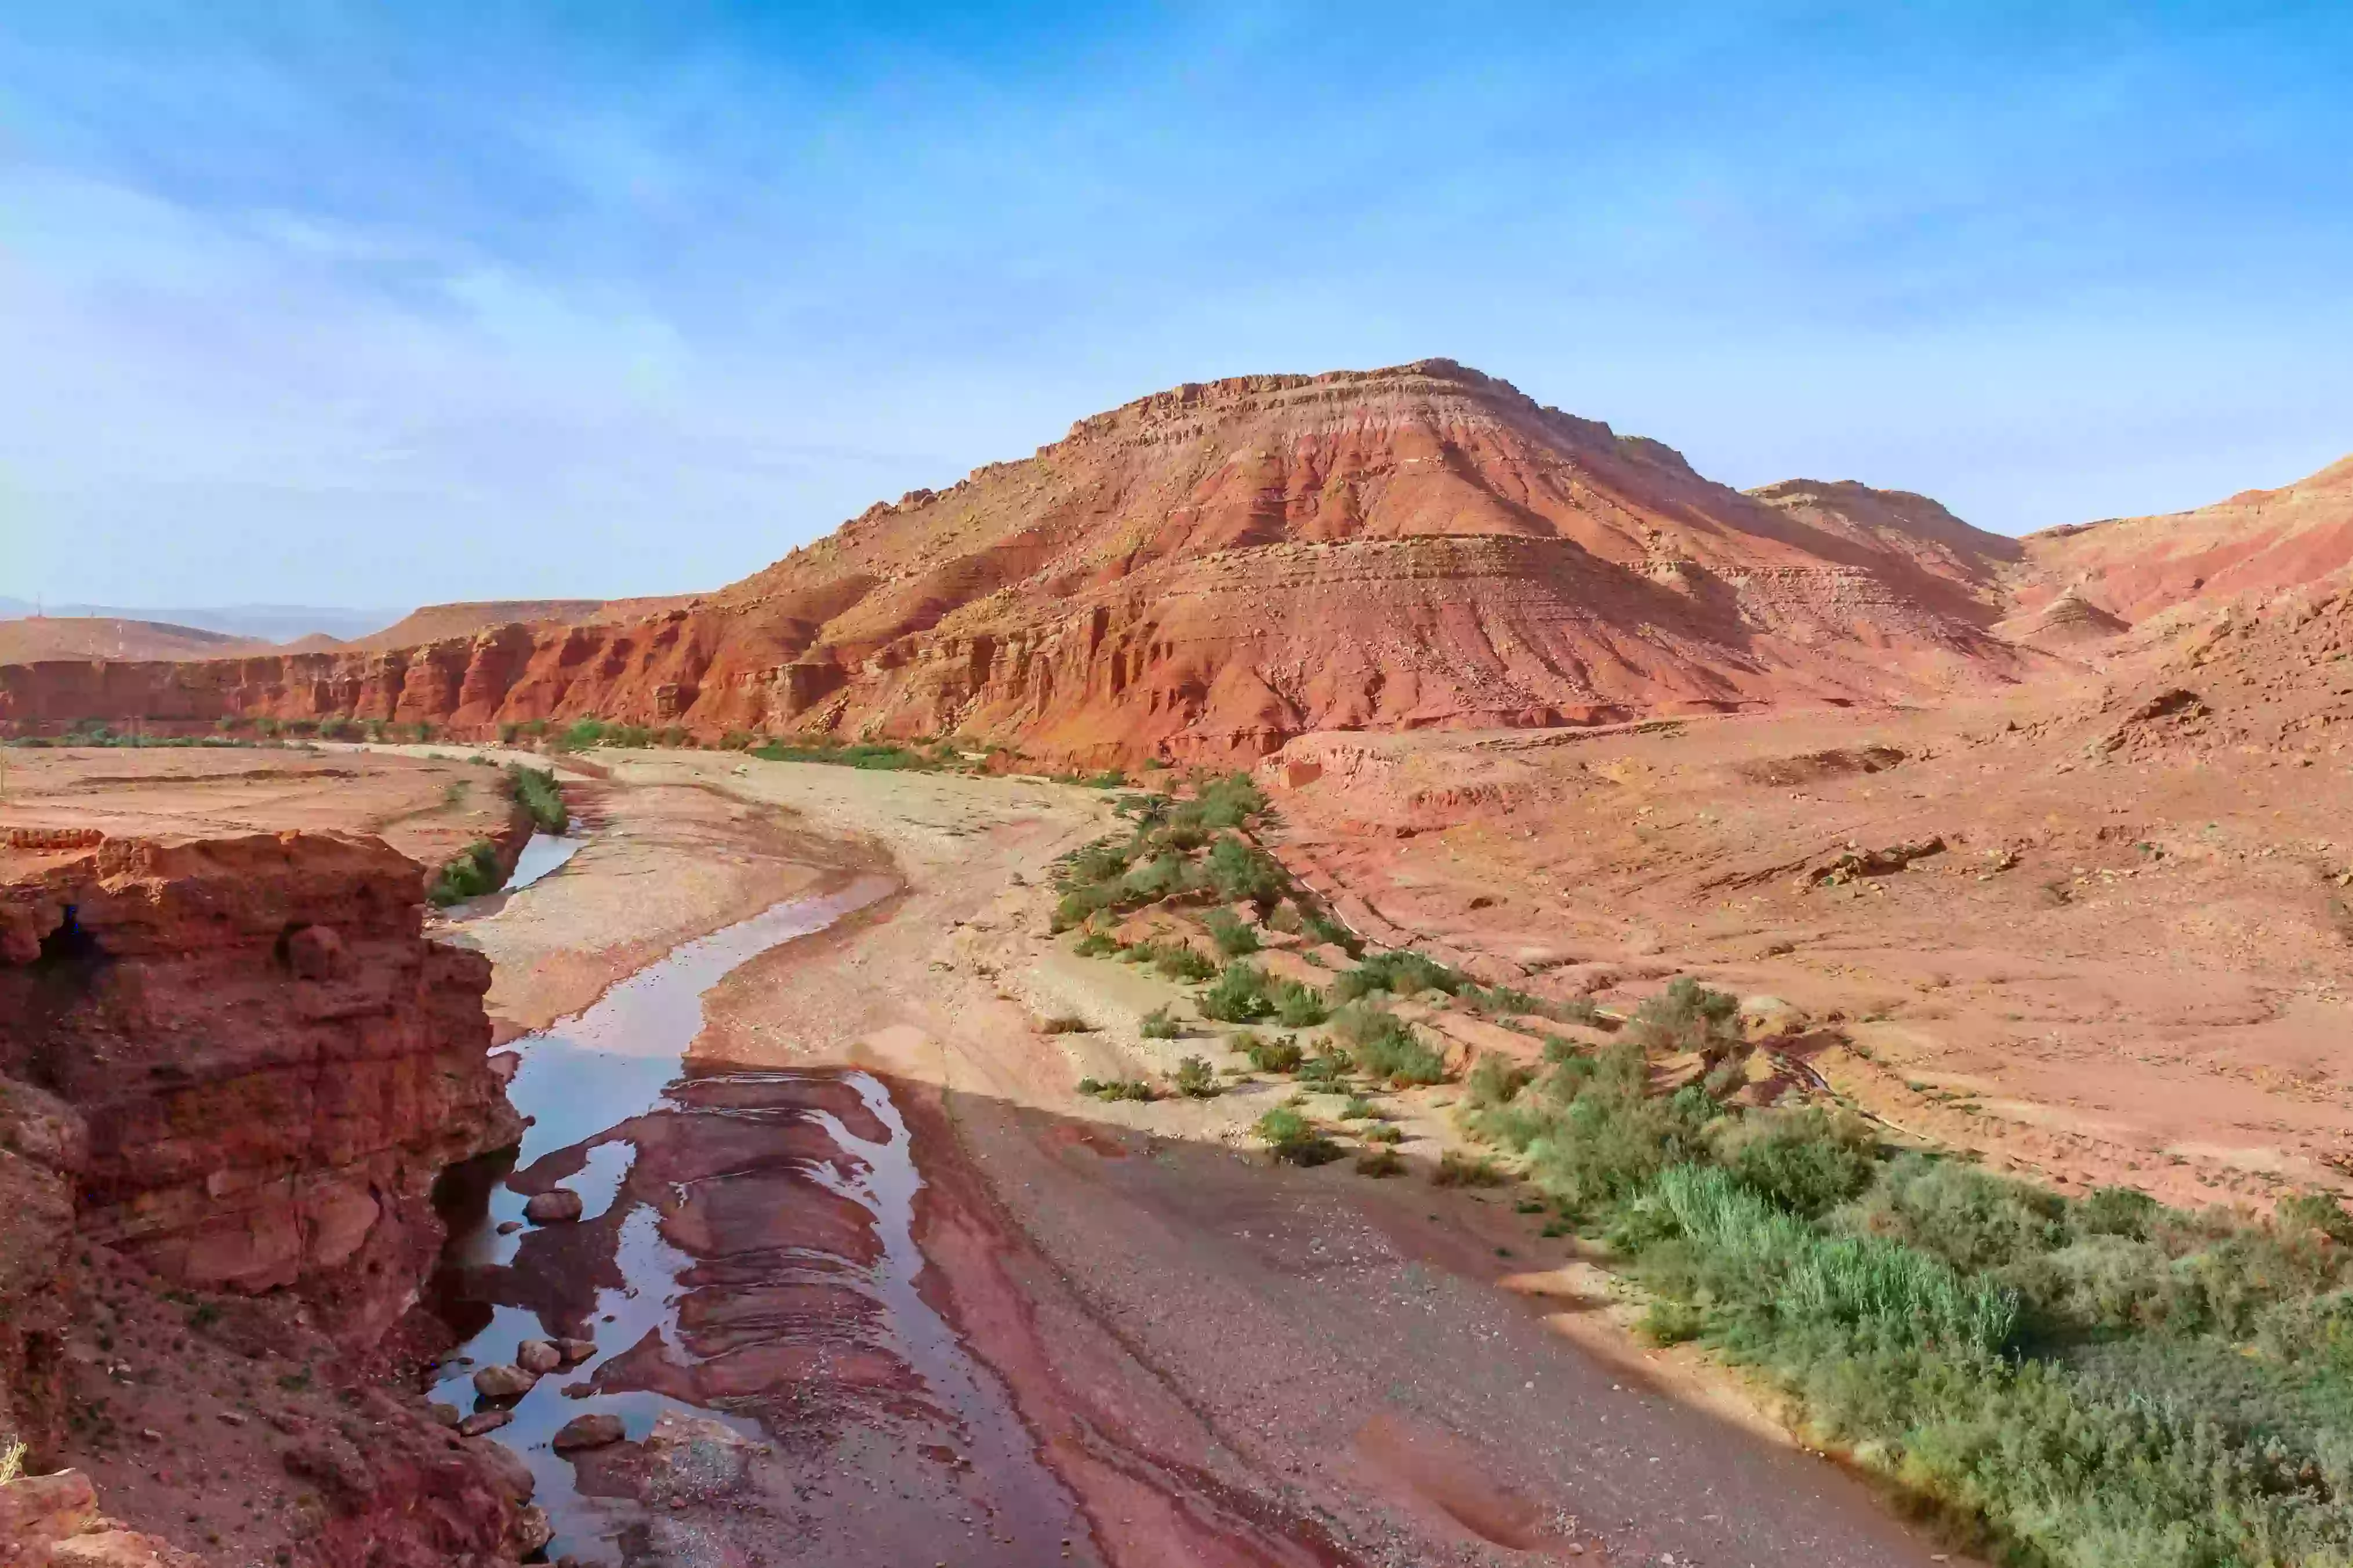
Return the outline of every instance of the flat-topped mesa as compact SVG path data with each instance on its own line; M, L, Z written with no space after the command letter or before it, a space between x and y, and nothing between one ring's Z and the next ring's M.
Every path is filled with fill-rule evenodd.
M73 1227L180 1283L236 1292L291 1291L309 1302L316 1321L349 1342L367 1343L412 1302L442 1240L429 1192L449 1164L517 1141L521 1128L488 1058L487 960L424 938L420 867L375 838L288 832L196 841L13 835L24 847L0 849L0 1089L74 1128L58 1158L78 1195Z
M481 736L508 722L592 716L720 739L731 731L890 737L948 734L1011 744L1042 763L1242 762L1306 731L1546 724L1775 705L1922 700L2016 679L2032 658L1987 632L1999 614L1985 537L1957 522L1930 540L1906 531L1900 509L1862 526L1706 480L1671 447L1541 405L1508 384L1441 359L1382 370L1240 377L1174 387L1085 420L1029 459L983 466L944 490L911 490L731 587L654 616L494 628L413 648L173 665L0 667L0 726L55 731L77 719L139 716L188 729L253 720L378 719Z

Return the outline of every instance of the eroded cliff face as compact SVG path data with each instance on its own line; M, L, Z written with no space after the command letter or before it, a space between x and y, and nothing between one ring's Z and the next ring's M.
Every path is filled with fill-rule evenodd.
M489 1058L488 961L425 939L419 866L375 839L303 832L204 840L115 839L82 830L0 830L0 1440L24 1439L44 1468L65 1454L101 1470L123 1430L174 1418L206 1424L204 1452L153 1451L125 1473L166 1496L175 1465L204 1496L248 1447L259 1473L327 1498L301 1525L326 1559L384 1540L387 1563L430 1563L522 1549L536 1527L522 1508L531 1488L495 1456L461 1446L420 1411L378 1395L364 1457L324 1383L413 1304L444 1235L429 1201L434 1183L451 1163L516 1142L522 1129ZM265 1364L284 1394L274 1408L256 1408L256 1370L176 1381L209 1358ZM84 1501L67 1497L43 1529L105 1533ZM105 1502L153 1528L178 1523L135 1514L109 1488ZM256 1315L224 1320L222 1302L242 1299ZM31 1502L0 1488L0 1515Z
M961 733L1070 761L1253 758L1305 731L1571 723L1781 704L1910 700L2017 679L2035 658L1987 632L2000 612L1992 570L2016 551L1918 499L1862 489L1746 495L1704 479L1670 448L1536 404L1508 384L1442 360L1374 372L1246 378L1183 386L1086 420L1029 460L985 467L944 492L913 491L720 594L635 620L502 627L407 648L164 664L54 663L0 669L0 721L32 730L126 716L195 729L227 717L385 719L480 734L501 722L590 715L696 732Z

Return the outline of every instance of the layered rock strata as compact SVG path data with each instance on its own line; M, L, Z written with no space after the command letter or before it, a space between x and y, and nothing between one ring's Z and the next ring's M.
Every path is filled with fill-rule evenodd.
M2017 551L1916 496L1804 484L1746 495L1702 478L1670 447L1541 405L1505 384L1444 360L1365 373L1247 377L1176 388L1088 419L1028 460L985 466L951 488L879 505L751 578L691 605L587 624L512 624L405 647L173 663L58 662L0 668L0 724L42 731L90 718L206 729L224 719L379 719L485 734L501 723L593 716L723 737L731 731L906 736L955 732L1071 761L1252 758L1304 731L1586 723L1669 712L1925 698L2017 679L2031 658L1987 631L2001 610L1992 580Z

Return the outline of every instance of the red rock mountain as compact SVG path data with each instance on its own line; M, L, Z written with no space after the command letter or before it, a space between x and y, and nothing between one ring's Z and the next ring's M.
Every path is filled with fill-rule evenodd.
M1010 742L1039 759L1076 763L1252 757L1304 731L1571 723L1768 705L1904 701L2016 679L2037 657L1989 634L2003 607L1994 583L2015 544L1969 528L1922 497L1800 481L1746 495L1703 478L1670 447L1538 405L1508 384L1444 360L1372 372L1240 378L1171 389L1087 420L1028 460L986 466L944 492L911 492L719 594L635 619L501 626L407 647L174 664L50 664L0 669L0 723L51 729L84 717L205 725L226 714L417 720L476 733L503 721L589 715L694 730L961 735Z
M2030 614L2063 596L2074 597L2097 611L2136 625L2179 605L2216 604L2250 595L2262 598L2338 577L2353 565L2353 456L2283 489L2246 490L2211 505L2179 513L2108 521L2047 531L2023 540L2025 567L2015 587L2019 605Z

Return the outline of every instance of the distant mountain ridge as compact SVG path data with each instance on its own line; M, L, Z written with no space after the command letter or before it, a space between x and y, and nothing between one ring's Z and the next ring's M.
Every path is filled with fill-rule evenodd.
M1441 359L1374 371L1241 377L1171 388L1087 419L1031 458L984 466L951 488L881 504L758 574L696 601L654 601L644 613L481 626L479 609L413 646L103 670L83 688L0 671L0 720L53 724L78 704L136 701L155 720L207 722L224 713L415 719L472 732L512 721L589 715L694 731L965 735L1074 763L1246 759L1312 729L1555 724L1805 703L1919 701L2021 679L2041 657L1992 635L2004 605L1994 583L2013 547L1915 497L1836 485L1758 498L1705 479L1667 446L1538 405L1508 384Z
M128 607L67 603L47 605L0 595L0 622L42 616L49 618L119 620L163 625L264 643L282 643L314 634L343 641L368 635L399 620L402 611L258 605L204 607Z

